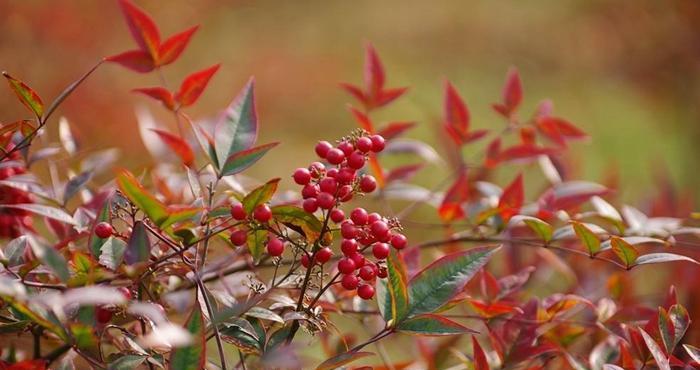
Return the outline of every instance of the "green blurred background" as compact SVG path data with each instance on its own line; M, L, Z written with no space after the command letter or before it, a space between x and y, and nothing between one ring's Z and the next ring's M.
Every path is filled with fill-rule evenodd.
M540 98L553 98L557 115L570 119L592 135L590 143L574 144L572 159L577 166L575 176L599 181L613 173L620 179L623 200L636 199L653 187L651 168L666 168L677 186L693 190L700 182L695 163L700 147L693 144L700 133L700 2L693 0L652 1L644 0L421 1L168 1L144 0L137 3L153 15L164 37L194 24L203 25L183 57L165 70L170 86L177 85L186 74L221 61L222 68L198 104L189 112L196 117L209 116L225 106L251 74L257 77L262 142L280 141L284 142L249 173L262 178L278 175L312 159L311 144L319 139L340 137L355 125L345 107L350 98L336 86L339 81L360 82L364 44L371 41L382 56L391 86L412 86L409 94L393 107L379 114L378 119L415 120L421 127L412 135L434 143L441 112L442 84L445 78L455 83L471 109L475 127L501 128L503 124L488 106L498 99L508 66L519 67L525 86L524 114L529 115ZM115 2L103 0L1 0L0 5L0 67L31 84L47 101L101 57L135 48ZM161 114L164 123L174 129L172 118L153 102L129 92L134 87L158 85L157 74L142 75L108 64L71 98L59 112L71 121L86 149L114 146L124 149L120 165L131 167L143 165L143 148L136 127L134 107L142 104ZM0 121L9 122L26 114L7 89L0 89Z

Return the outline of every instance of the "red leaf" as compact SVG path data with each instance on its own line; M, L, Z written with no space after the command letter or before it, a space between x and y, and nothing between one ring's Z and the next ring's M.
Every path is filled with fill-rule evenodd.
M480 275L480 286L482 295L489 301L496 299L500 292L500 287L497 280L495 278L491 273L484 269L482 269Z
M160 137L163 142L171 148L181 159L185 165L190 166L194 161L194 154L190 146L186 141L179 137L168 132L156 129L150 129L154 132Z
M536 123L538 128L542 133L555 142L561 145L565 145L565 138L576 139L582 139L587 137L586 133L571 123L561 118L546 116L537 119Z
M354 85L346 83L340 83L341 88L342 88L352 95L364 105L367 106L368 104L368 99L365 95L361 88L358 87Z
M218 64L208 68L191 74L184 80L175 96L175 100L179 102L181 106L189 106L195 103L199 97L203 92L212 76L218 71L220 64Z
M445 84L444 113L444 123L445 127L454 140L457 145L461 145L462 141L461 138L469 131L470 117L470 113L466 105L452 84L448 80Z
M408 87L402 87L400 88L393 88L382 90L379 95L376 99L375 106L380 107L386 105L390 103L401 96L407 91L408 91Z
M145 73L152 71L156 67L152 57L147 52L140 50L134 50L111 56L106 58L107 61L117 63L136 72Z
M420 163L416 164L401 166L391 169L386 176L386 182L389 183L393 181L402 180L406 181L413 177L418 171L424 167L424 163Z
M536 156L555 153L557 151L553 148L539 147L532 145L523 144L510 147L504 150L498 155L499 161L506 161L536 157Z
M181 54L187 46L191 38L200 26L194 26L184 31L176 34L170 37L161 44L158 50L158 65L161 66L167 65L175 61Z
M500 138L496 138L489 144L486 151L485 166L487 168L492 168L496 166L500 161L500 156L501 140Z
M485 354L482 348L478 342L475 336L472 335L473 352L474 366L474 370L490 370L490 368Z
M491 318L507 314L516 313L522 313L522 310L514 304L502 301L503 302L499 302L487 303L477 300L469 300L468 302L472 307L476 313L484 318Z
M159 101L165 105L168 109L173 110L175 105L174 99L171 93L166 89L162 87L148 87L146 88L137 88L132 90L133 92L137 92L148 96Z
M353 115L355 119L361 127L363 129L367 131L372 134L374 133L374 129L373 124L370 119L366 114L351 106L349 106L349 110Z
M377 132L377 133L385 138L385 140L390 140L399 136L404 132L409 129L415 126L415 122L392 122L387 124Z
M368 96L372 99L379 97L383 89L385 82L385 74L384 69L377 53L372 44L368 44L366 48L365 59L364 79L366 92Z
M119 0L119 4L121 8L132 36L142 50L150 55L154 61L157 61L159 56L160 38L159 30L151 17L142 10L136 6L129 0Z
M524 199L524 194L522 174L519 174L511 184L507 187L504 190L499 201L498 207L501 215L506 223L513 215L517 214L522 206Z
M520 133L521 141L523 144L530 145L535 145L535 130L530 126L524 126L520 128Z
M456 180L447 192L438 211L439 215L443 221L448 222L461 218L465 216L462 205L468 198L469 192L469 187L466 169L463 169Z
M6 368L8 370L45 370L47 367L47 362L44 360L26 360L13 364Z
M518 71L516 68L513 67L509 70L507 80L502 93L503 99L503 105L508 109L509 116L515 111L522 101L523 96L521 79L520 79Z

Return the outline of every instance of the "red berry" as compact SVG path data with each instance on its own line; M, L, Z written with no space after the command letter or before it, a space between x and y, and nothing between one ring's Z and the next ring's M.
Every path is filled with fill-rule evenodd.
M256 220L262 223L268 222L272 217L272 212L269 206L265 204L260 204L262 205L259 205L254 209L253 216Z
M340 272L344 274L350 274L354 272L356 268L356 264L353 259L349 258L343 258L338 261L338 262L337 266L339 271Z
M310 260L309 256L305 253L304 253L301 258L301 263L303 267L308 268L310 267Z
M295 182L299 185L305 185L309 183L311 179L311 174L309 170L305 168L299 168L294 171L293 178Z
M342 163L345 159L345 155L340 149L334 148L330 150L329 150L326 156L327 161L332 164L336 165Z
M354 224L352 222L346 221L341 224L341 235L346 239L354 239L357 235L358 231Z
M326 172L326 169L324 164L320 162L313 162L308 168L312 177L317 178L321 177L322 174Z
M402 249L406 246L407 242L407 237L402 234L394 234L391 238L391 244L394 248L398 250Z
M315 259L318 263L323 264L329 261L332 256L332 250L328 247L324 247L316 252L316 254Z
M247 217L246 211L241 203L236 203L231 206L231 216L236 220L245 220Z
M364 256L360 253L355 253L348 257L354 261L356 268L360 268L365 265L366 260Z
M114 231L112 225L106 222L99 222L95 227L94 233L100 238L106 238L110 237L113 233Z
M127 301L131 300L132 299L132 295L130 289L126 287L119 287L118 289L119 293L121 293Z
M303 201L303 208L306 212L310 213L314 213L318 210L318 206L316 198L308 198Z
M347 163L349 167L354 169L358 169L362 168L365 164L365 155L359 152L354 152L347 158Z
M375 152L381 152L385 147L385 139L380 135L372 135L370 138L372 142L372 151Z
M345 216L343 211L339 209L333 209L330 213L330 219L337 224L338 223L340 223L345 220Z
M385 243L376 243L372 248L372 252L375 258L382 260L388 257L390 251L389 246Z
M282 255L284 251L284 242L281 240L277 238L270 238L267 245L267 250L268 254L274 257Z
M369 214L367 224L371 224L377 221L382 220L382 218L380 214L376 212L373 212Z
M357 288L358 296L363 299L367 300L371 299L374 295L375 294L375 290L373 286L366 284L362 284Z
M349 156L354 151L354 147L351 143L347 141L343 141L338 145L338 149L339 149L346 155L344 156Z
M370 193L374 191L376 189L377 185L376 181L374 177L370 175L365 175L361 178L360 183L360 190L366 193Z
M329 150L333 148L332 144L327 141L319 141L315 147L315 151L317 155L321 158L326 158L326 156Z
M326 171L326 176L329 177L336 178L339 172L340 171L336 168L331 168Z
M350 219L357 225L363 225L367 224L368 220L368 214L366 210L362 208L358 207L353 210L350 215Z
M341 280L341 285L347 290L352 290L356 289L359 284L359 280L356 275L350 274L348 274L343 276Z
M319 189L317 185L312 184L308 184L303 187L301 194L304 199L311 198L315 198L319 193Z
M337 197L341 202L346 202L352 199L353 193L353 187L350 185L344 185L338 190Z
M104 324L110 321L112 317L113 313L108 309L102 306L97 306L95 312L96 318L99 323Z
M356 146L358 150L365 153L371 151L373 146L372 140L368 137L360 137L356 142Z
M332 194L336 194L335 193L338 187L338 182L335 178L331 177L326 177L319 182L319 185L320 191Z
M353 239L344 239L341 243L341 250L344 255L349 256L354 254L357 250L358 244L357 246L357 241Z
M318 206L323 209L332 209L335 204L335 199L332 194L324 192L321 192L317 197L316 201L317 201Z
M230 239L231 243L235 245L236 246L241 246L247 243L247 231L245 230L236 230L231 234Z
M355 178L355 170L351 168L347 167L343 167L345 168L340 169L336 178L341 184L349 184L353 182Z
M388 275L387 269L385 267L381 267L378 269L377 276L377 277L382 278L386 278Z
M375 221L375 222L371 224L370 228L373 235L378 239L382 239L388 235L390 230L389 229L388 225L383 221Z
M358 275L359 273L360 278L361 278L366 281L370 281L375 278L376 274L374 270L371 265L366 265L361 268L360 269Z
M376 241L376 240L371 234L367 233L363 233L363 235L356 239L362 244L366 246L369 245L370 245Z

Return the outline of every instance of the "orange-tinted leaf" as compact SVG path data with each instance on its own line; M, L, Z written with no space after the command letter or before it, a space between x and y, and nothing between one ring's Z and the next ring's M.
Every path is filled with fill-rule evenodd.
M199 26L194 26L184 31L176 34L170 37L160 45L158 53L158 66L164 66L174 62L181 54L187 46L195 32L198 30Z
M463 169L456 180L448 190L439 208L438 212L441 219L447 223L465 216L462 205L468 198L469 190L469 186L466 169Z
M373 124L370 119L366 114L351 106L348 107L353 116L363 130L364 129L370 133L374 133L374 128Z
M610 240L613 251L618 258L622 261L624 265L628 268L632 267L635 263L639 255L639 253L634 246L623 239L616 236L612 236Z
M398 98L405 93L409 89L406 87L402 87L400 88L396 88L386 89L382 90L380 94L376 99L375 106L380 107L386 105Z
M485 354L482 348L478 342L475 336L472 336L473 360L474 358L474 370L491 370L489 365Z
M444 114L444 124L446 129L450 135L455 141L457 145L461 145L461 137L468 132L470 121L470 113L465 103L453 85L449 81L445 83Z
M342 88L349 93L364 105L366 106L368 102L368 100L361 88L358 87L354 85L346 83L340 83L341 88Z
M513 215L517 214L522 206L524 199L524 194L522 174L519 174L509 186L505 188L499 200L498 207L503 218L507 222Z
M530 145L535 145L535 130L530 126L522 126L519 131L520 135L521 141L523 144Z
M147 52L140 50L134 50L111 56L106 58L107 61L117 63L136 72L145 73L152 71L156 67L152 58Z
M179 102L183 106L189 106L195 103L199 97L203 92L212 76L218 71L220 64L218 64L208 68L191 74L184 80L175 96L175 100Z
M119 0L119 4L123 13L132 36L141 49L143 51L148 53L154 61L157 61L159 56L160 38L159 30L154 22L149 15L135 5L129 0Z
M375 153L370 153L369 160L369 165L380 189L386 185L386 181L385 177L384 172L379 162Z
M173 150L181 159L185 165L190 166L194 161L194 154L189 144L183 139L177 136L162 130L152 128L151 131L155 132L165 144Z
M44 111L44 105L40 97L36 92L23 82L14 78L5 72L1 72L7 80L11 88L15 93L23 105L33 112L37 118L41 118Z
M471 299L467 301L472 307L476 313L482 317L487 318L491 318L503 315L515 313L522 313L522 310L514 304L509 303L504 301L502 302L496 302L488 303L478 300Z
M404 132L409 129L415 126L415 122L390 122L380 129L379 129L377 133L385 138L385 140L390 140L399 136Z
M137 92L148 96L159 101L167 107L168 109L173 110L175 105L175 102L172 93L166 89L162 87L148 87L146 88L137 88L132 90L133 92Z

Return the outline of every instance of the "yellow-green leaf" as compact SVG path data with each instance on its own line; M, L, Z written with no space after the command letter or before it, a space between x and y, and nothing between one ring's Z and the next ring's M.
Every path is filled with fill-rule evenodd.
M44 109L44 105L38 94L27 85L21 81L14 78L5 72L1 72L7 80L10 86L24 106L34 113L36 117L40 119L43 115Z
M572 226L575 232L578 237L586 247L588 251L590 256L593 256L599 252L601 243L599 239L596 234L591 231L590 229L580 222L572 221Z
M623 239L614 235L610 240L612 249L615 254L623 263L627 268L631 268L635 263L639 255L638 251L634 247L633 245L627 242Z
M399 323L396 328L398 331L406 333L424 336L433 336L456 335L476 332L442 316L431 314L423 314L406 320Z
M246 213L250 214L258 205L265 203L270 200L276 191L280 180L280 178L275 178L270 180L264 184L256 188L244 197L242 203L246 212Z
M406 315L408 311L409 298L406 268L405 264L400 254L392 250L387 259L387 271L388 275L387 284L388 297L390 304L390 318L395 325L402 320Z
M122 169L118 171L116 179L117 184L122 193L154 222L159 225L167 220L169 215L165 205L163 204L145 189L129 170Z

